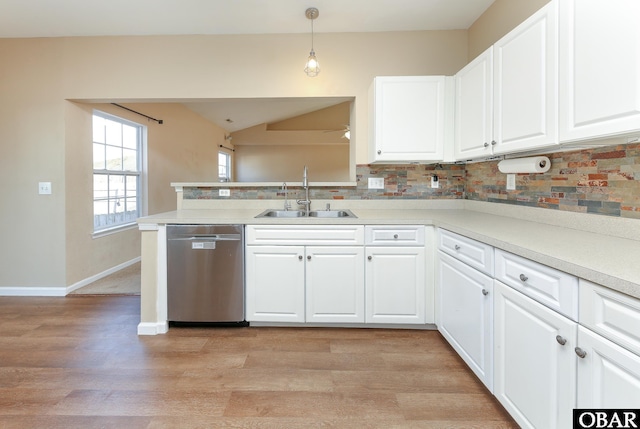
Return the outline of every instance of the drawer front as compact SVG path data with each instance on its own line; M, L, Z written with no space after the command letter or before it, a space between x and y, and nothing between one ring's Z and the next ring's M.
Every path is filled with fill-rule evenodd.
M365 226L365 245L396 246L422 246L425 242L425 227L413 225L389 226L379 225L381 226Z
M496 248L495 255L496 260L495 273L495 278L519 291L544 305L576 321L578 320L578 279L574 276L527 259L501 250Z
M364 227L361 225L337 225L333 226L321 225L247 225L245 232L246 244L251 245L364 245Z
M474 268L492 277L494 272L494 254L493 247L488 245L443 229L438 229L438 249L448 254Z
M635 298L587 281L580 278L580 323L610 340L635 353L640 355L640 300Z

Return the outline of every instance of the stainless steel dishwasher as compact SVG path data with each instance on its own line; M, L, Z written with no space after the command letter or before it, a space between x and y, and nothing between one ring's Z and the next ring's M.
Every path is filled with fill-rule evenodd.
M167 225L167 286L168 320L172 322L207 322L234 323L245 325L244 316L244 225Z

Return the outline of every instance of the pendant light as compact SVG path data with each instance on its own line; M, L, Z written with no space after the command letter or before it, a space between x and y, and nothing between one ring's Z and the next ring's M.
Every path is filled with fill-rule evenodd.
M311 50L307 61L304 70L308 77L314 77L318 75L320 71L319 63L318 63L313 46L313 21L317 18L319 14L319 10L315 7L311 7L305 11L305 15L311 22Z

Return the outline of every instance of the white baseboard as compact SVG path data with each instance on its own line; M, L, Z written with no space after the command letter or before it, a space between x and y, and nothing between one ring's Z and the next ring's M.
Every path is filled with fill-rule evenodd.
M0 287L0 296L9 296L42 297L64 297L67 293L67 288L63 287Z
M142 322L138 324L138 329L137 331L138 335L153 335L164 334L168 332L168 322L159 322L155 323L151 322Z
M82 280L66 288L66 292L63 296L72 292L78 289L103 278L107 276L130 266L140 261L142 257L138 257L118 265L102 272Z

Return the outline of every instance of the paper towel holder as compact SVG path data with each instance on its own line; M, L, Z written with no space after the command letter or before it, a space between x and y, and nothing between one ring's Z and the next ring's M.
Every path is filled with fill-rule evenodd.
M500 172L505 173L543 173L548 171L551 166L551 162L549 158L545 156L533 156L535 157L507 159L503 160L498 163L498 168Z

